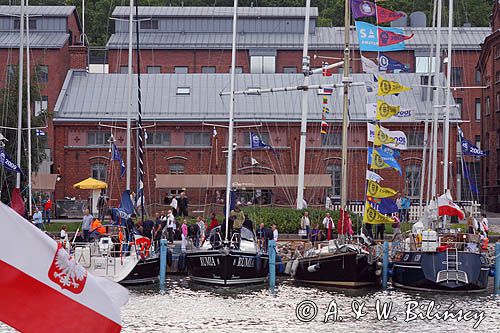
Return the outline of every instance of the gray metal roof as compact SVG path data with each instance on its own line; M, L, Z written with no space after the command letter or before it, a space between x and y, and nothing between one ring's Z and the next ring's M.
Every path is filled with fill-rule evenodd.
M160 7L150 6L141 6L139 9L139 16L172 17L233 17L233 7L172 7L164 6ZM238 16L243 17L305 17L305 7L238 7ZM111 16L119 17L128 16L129 14L129 6L116 6ZM312 7L310 11L310 17L318 17L318 8Z
M31 15L54 16L67 16L71 15L75 11L76 7L74 6L33 6L29 5L28 8L28 14ZM20 15L20 6L12 6L2 5L0 8L0 15Z
M199 49L203 47L218 49L231 49L232 33L141 33L140 40L142 49ZM237 48L252 48L303 49L303 35L287 33L239 33L237 41ZM453 39L453 48L463 50L480 50L480 45L491 32L490 28L486 27L462 28L464 27L454 28ZM318 27L315 34L310 35L309 45L311 49L322 50L343 49L343 28L337 27L328 28ZM436 38L432 28L408 28L403 28L406 34L414 33L414 37L405 42L407 49L430 49L430 44ZM116 33L111 36L107 44L107 48L112 49L128 47L128 33ZM355 48L359 46L355 29L351 27L351 45ZM446 28L442 29L442 45L446 45L448 33Z
M151 121L176 121L180 122L227 121L229 104L229 97L218 95L223 91L228 91L230 84L230 74L146 74L141 76L143 105L143 119ZM55 108L55 121L88 121L111 120L116 121L125 119L127 112L127 74L90 74L79 71L69 71ZM301 92L293 92L265 94L259 96L236 95L235 120L251 122L260 121L299 122L301 115ZM302 84L304 75L296 74L242 74L236 76L236 90L245 90L249 88L257 88L295 86ZM425 119L426 111L432 110L432 102L422 101L422 88L416 87L410 92L402 93L398 96L389 96L384 99L390 103L400 105L404 108L415 108L415 119ZM366 120L366 102L376 102L376 95L367 95L365 86L352 87L350 115L352 120ZM316 122L321 120L322 106L322 97L315 91L309 91L309 119ZM331 120L341 121L342 89L336 89L331 99ZM420 85L420 74L393 74L386 76L409 86ZM336 74L331 77L311 76L311 83L341 83L341 75ZM373 75L365 74L353 74L354 82L373 82ZM191 91L189 96L176 95L177 87L190 87ZM458 113L453 108L451 119L458 119ZM442 75L440 82L445 82Z
M52 32L42 33L44 32L30 32L30 48L43 48L41 49L50 48L59 48L63 47L69 38L69 34L61 32L60 33ZM19 47L20 40L20 36L19 32L0 32L0 48L15 48Z

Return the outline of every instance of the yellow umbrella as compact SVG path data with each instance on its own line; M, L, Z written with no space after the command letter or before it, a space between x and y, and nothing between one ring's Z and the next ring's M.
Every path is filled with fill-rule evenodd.
M102 189L106 189L107 187L107 183L102 181L97 180L93 178L89 177L89 178L73 185L74 188L78 189L91 190Z

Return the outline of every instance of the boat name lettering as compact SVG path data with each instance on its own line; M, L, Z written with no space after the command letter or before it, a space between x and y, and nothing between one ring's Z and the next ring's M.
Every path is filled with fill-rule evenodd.
M250 258L240 257L239 259L238 257L237 267L254 267L254 258Z
M212 266L216 266L216 265L215 261L213 257L200 257L200 265L203 267Z

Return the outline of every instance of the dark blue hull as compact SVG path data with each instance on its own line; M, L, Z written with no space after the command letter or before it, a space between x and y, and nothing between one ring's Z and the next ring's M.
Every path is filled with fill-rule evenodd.
M417 290L428 291L435 290L449 292L481 292L487 289L488 282L489 264L487 259L483 254L477 253L458 251L457 265L458 269L447 269L447 257L445 252L397 252L393 262L393 269L392 282L395 287Z

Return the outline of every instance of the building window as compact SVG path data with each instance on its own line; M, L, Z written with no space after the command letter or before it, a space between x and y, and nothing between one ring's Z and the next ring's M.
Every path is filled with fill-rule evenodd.
M47 83L49 79L49 69L47 65L40 65L36 66L36 73L38 78L38 82L41 83Z
M187 74L188 72L188 67L186 66L175 66L174 68L174 72L177 74Z
M463 101L463 99L461 98L456 98L455 100L456 104L456 107L460 118L462 118Z
M7 68L7 72L8 80L10 81L15 80L18 74L18 69L16 65L8 65Z
M91 177L98 180L104 181L106 180L106 176L107 170L106 165L102 163L96 163L91 165Z
M496 58L500 57L500 46L497 46L495 49L495 58Z
M172 174L184 174L185 172L185 168L184 164L176 163L174 163L169 165L169 173Z
M190 87L177 87L176 94L177 95L190 95Z
M216 67L214 66L202 66L202 73L216 73Z
M140 21L140 29L149 30L158 30L159 26L159 21L156 19L152 19L150 20Z
M239 66L236 66L235 69L235 74L242 74L243 72L243 67ZM229 67L229 73L231 73L231 67Z
M36 30L37 28L37 24L36 19L29 19L29 29L32 30ZM20 21L19 19L15 19L14 22L14 28L15 30L19 30L20 28ZM24 22L24 26L26 26L25 20Z
M406 177L405 178L406 188L408 196L413 197L418 197L420 194L420 179L421 165L417 165L413 164L412 165L408 165L405 170Z
M416 64L415 67L415 73L425 73L434 72L435 66L435 57L421 56L423 57L418 56L420 57L415 57Z
M161 66L147 66L147 73L150 74L160 74L161 72Z
M342 145L342 138L341 133L337 132L330 132L332 133L322 134L321 137L322 146L325 147L338 147Z
M251 56L250 61L251 73L254 74L271 74L275 73L275 56Z
M327 196L332 197L336 197L340 196L341 186L341 166L339 165L328 165L326 169L327 175L328 173L331 177L331 188L327 189Z
M261 205L267 205L272 203L272 190L270 189L255 188L250 190L236 190L235 196L238 199L236 200L248 205L254 204Z
M481 143L480 135L475 135L475 145L478 149L479 147L480 149Z
M480 98L476 98L475 101L475 118L476 120L480 120L481 118L481 102Z
M211 146L211 133L209 132L186 132L184 135L184 145L187 146Z
M41 100L37 101L34 102L34 108L35 116L37 116L41 114L43 112L47 111L48 107L48 96L41 96Z
M120 66L120 74L128 74L128 66Z
M424 143L424 133L422 132L410 132L412 133L407 133L408 147L423 147Z
M475 82L476 84L480 84L481 82L481 74L480 70L476 70L475 73Z
M455 86L459 86L462 85L463 72L463 68L461 67L452 67L451 70L451 85Z
M95 131L91 131L87 133L87 145L92 146L98 146L107 145L109 144L108 140L109 140L111 136L111 132Z
M288 74L292 74L297 73L297 67L295 66L285 66L287 67L283 67L283 73Z
M147 135L146 144L150 145L163 146L170 146L171 144L170 133L168 132L148 132Z
M495 110L496 112L500 111L500 92L497 92L496 95Z
M267 132L259 132L257 134L263 142L269 145L270 145L270 134ZM243 142L244 146L250 147L250 132L244 132L244 138Z
M496 71L495 76L495 84L496 84L500 83L500 71Z
M428 99L431 101L433 101L433 89L431 88L425 87L421 87L421 100L423 101L427 101ZM429 76L420 76L420 79L421 85L428 86L429 84ZM431 77L431 86L434 85L434 77Z
M490 98L488 95L486 98L486 104L485 108L486 106L485 114L488 115L490 114L491 105Z

